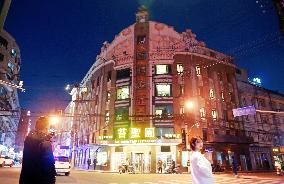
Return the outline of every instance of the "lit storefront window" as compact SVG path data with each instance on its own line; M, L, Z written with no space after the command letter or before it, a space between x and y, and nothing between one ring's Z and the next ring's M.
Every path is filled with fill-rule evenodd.
M117 88L117 100L122 100L130 98L129 97L130 92L129 91L129 86L125 86Z
M205 113L205 108L200 108L200 116L202 120L205 120L206 112Z
M155 93L156 91L156 96L171 96L171 84L163 84L159 83L161 84L156 84L155 89L156 89Z
M177 64L177 72L178 74L182 74L184 69L183 68L183 64Z
M167 74L171 73L171 65L155 65L155 74L159 75L160 74Z

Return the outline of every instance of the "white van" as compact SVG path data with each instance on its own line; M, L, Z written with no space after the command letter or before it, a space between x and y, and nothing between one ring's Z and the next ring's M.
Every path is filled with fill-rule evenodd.
M71 165L68 157L62 156L59 156L55 157L55 165L56 173L58 174L63 173L67 176L69 176L70 175Z
M14 164L14 160L13 159L8 157L9 156L1 156L0 159L0 165L1 167L8 166L12 167Z

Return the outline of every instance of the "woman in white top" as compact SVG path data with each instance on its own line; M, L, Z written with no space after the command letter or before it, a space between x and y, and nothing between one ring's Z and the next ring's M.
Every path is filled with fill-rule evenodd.
M212 171L211 163L200 153L200 149L201 150L203 146L203 142L201 138L199 137L193 137L190 142L190 146L192 151L190 157L190 166L193 183L194 184L213 184L214 182Z

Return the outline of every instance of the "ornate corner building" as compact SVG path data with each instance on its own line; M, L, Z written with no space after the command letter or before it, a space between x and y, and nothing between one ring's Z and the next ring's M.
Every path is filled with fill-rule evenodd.
M9 85L3 84L3 81L7 83L12 84L19 85L19 75L20 67L21 63L20 50L15 40L8 32L3 29L4 22L11 2L10 0L2 0L0 3L0 80L2 81L0 85L0 144L4 144L5 146L10 147L14 146L15 142L16 135L20 114L20 109L18 97L17 90Z
M111 43L105 42L95 62L79 85L72 90L72 101L65 110L73 118L67 118L65 129L69 127L71 134L67 141L72 149L72 156L75 166L86 168L88 158L97 158L97 169L117 171L120 166L128 160L137 172L146 173L157 172L157 163L160 159L168 167L173 160L186 168L186 163L189 158L188 143L192 136L199 136L203 138L206 157L214 164L219 164L226 169L230 169L232 162L232 156L236 155L242 170L252 170L250 146L254 141L252 137L246 133L243 118L233 118L232 109L241 106L236 77L236 67L231 57L206 47L204 42L197 40L196 35L189 29L182 33L176 32L174 28L165 24L149 20L148 11L142 7L136 14L136 22L118 33Z

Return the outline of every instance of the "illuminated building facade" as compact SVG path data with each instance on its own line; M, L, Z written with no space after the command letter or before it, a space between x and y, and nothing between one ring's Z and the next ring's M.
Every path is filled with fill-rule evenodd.
M10 147L14 146L18 124L20 117L20 109L17 91L18 90L10 85L19 85L19 74L21 62L20 50L14 38L7 32L3 28L4 22L10 6L11 0L1 0L0 5L0 80L2 81L0 85L0 144L4 144L5 146ZM8 85L3 85L3 81L10 84Z
M221 53L207 48L203 42L197 40L195 34L188 29L181 33L176 32L173 27L158 22L150 21L147 9L140 8L136 16L136 22L120 32L111 43L105 42L95 62L79 85L72 90L72 101L66 110L72 114L72 120L68 120L72 127L71 139L73 143L74 163L76 167L86 167L88 158L98 157L98 169L117 171L119 166L123 164L128 159L137 172L145 173L156 172L157 161L162 160L168 167L173 160L185 167L190 154L185 144L193 136L201 136L205 143L205 156L214 164L220 164L229 170L232 162L232 155L236 154L243 171L251 168L249 161L249 144L253 139L246 136L242 119L233 117L232 109L240 106L236 80L235 67L232 58ZM190 101L193 107L187 106Z
M249 149L251 158L252 170L274 170L274 165L275 157L279 156L284 160L284 117L283 113L270 113L271 111L280 112L284 112L284 95L277 92L273 91L260 87L259 83L255 84L255 80L249 82L248 78L247 71L243 69L237 69L237 81L240 99L241 108L242 107L254 105L257 109L263 112L258 112L254 115L242 116L247 136L251 136L254 140Z

